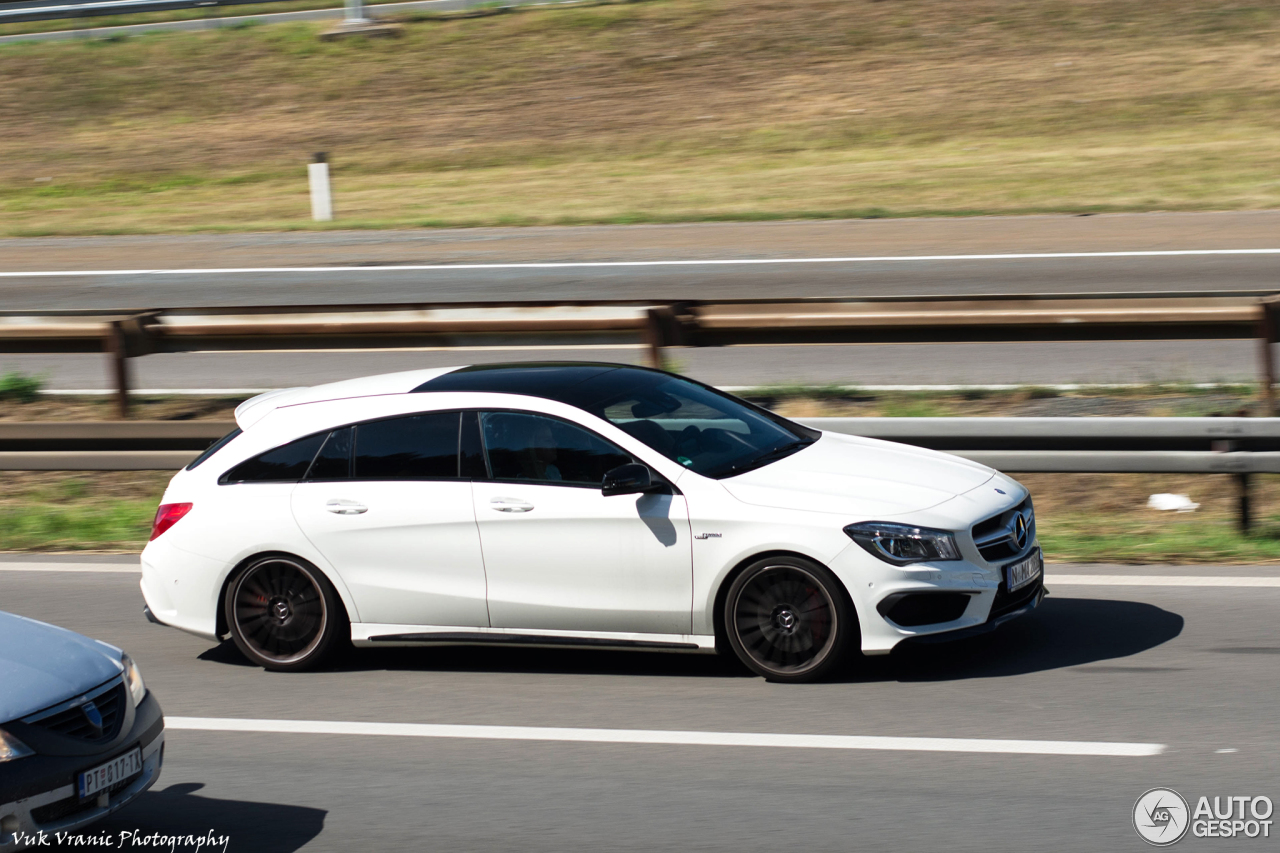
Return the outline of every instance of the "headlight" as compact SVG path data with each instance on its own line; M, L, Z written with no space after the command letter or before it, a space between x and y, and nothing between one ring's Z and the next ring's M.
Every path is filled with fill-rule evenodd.
M905 565L918 562L961 560L953 533L945 531L893 523L867 522L848 525L844 530L850 537L868 552L885 561L897 565Z
M135 705L140 705L146 695L147 691L138 667L127 654L122 654L121 661L124 668L124 675Z
M6 762L33 755L34 751L15 737L4 730L0 728L0 763Z

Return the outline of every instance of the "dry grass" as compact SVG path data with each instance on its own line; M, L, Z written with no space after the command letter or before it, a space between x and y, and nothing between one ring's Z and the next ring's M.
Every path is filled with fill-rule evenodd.
M0 232L16 234L309 227L303 164L315 149L333 152L338 213L343 226L644 221L939 213L1240 208L1280 206L1280 150L1272 143L1280 121L1280 5L1183 0L655 0L647 3L525 12L481 19L411 24L402 39L321 43L306 24L149 36L117 42L15 44L0 50Z

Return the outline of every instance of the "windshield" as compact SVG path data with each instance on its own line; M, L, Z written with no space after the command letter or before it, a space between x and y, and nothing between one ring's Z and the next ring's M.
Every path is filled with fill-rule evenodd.
M637 380L624 389L615 387L612 394L584 408L606 419L666 457L702 475L718 478L736 475L792 454L816 440L818 433L704 385L667 374L636 371Z

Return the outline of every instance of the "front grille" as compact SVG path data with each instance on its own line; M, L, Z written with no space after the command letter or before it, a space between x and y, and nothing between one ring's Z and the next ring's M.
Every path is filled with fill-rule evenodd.
M84 800L79 799L76 795L31 810L32 819L38 824L45 825L60 821L77 813L95 808L97 804L97 798L103 793L111 795L129 786L138 778L136 774L112 785Z
M1043 571L1034 580L1011 593L1007 589L1006 579L1001 581L992 605L988 621L992 621L1017 610L1032 602L1043 588Z
M1035 538L1035 524L1034 509L1030 495L1022 503L973 525L972 535L979 552L985 561L993 563L1019 556ZM1018 539L1018 522L1021 517L1025 525L1024 534L1020 545Z
M126 686L120 681L87 696L86 701L92 701L102 718L102 729L99 733L90 722L80 703L42 718L27 720L32 724L65 736L93 743L106 742L116 737L123 722L126 709Z

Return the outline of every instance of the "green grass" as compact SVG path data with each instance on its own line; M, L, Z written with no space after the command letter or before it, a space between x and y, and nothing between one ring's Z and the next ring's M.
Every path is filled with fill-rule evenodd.
M1243 7L1226 0L983 0L656 0L407 24L398 39L319 41L320 24L301 23L99 40L0 45L0 234L21 235L696 221L1118 211L1280 208L1280 65L1280 7L1275 2ZM337 220L330 226L310 223L304 164L317 149L331 153Z
M105 501L76 499L56 504L35 504L17 507L0 507L0 551L76 551L80 550L139 551L145 545L158 501L134 498Z
M28 375L18 372L11 372L0 376L0 401L11 401L23 403L35 402L39 398L40 390L43 385L43 380L38 377Z
M1153 518L1146 513L1097 515L1091 514L1068 514L1039 517L1038 535L1047 558L1054 562L1145 564L1149 563L1240 564L1280 561L1280 514L1262 519L1249 534L1241 534L1234 518L1218 515L1166 513Z

